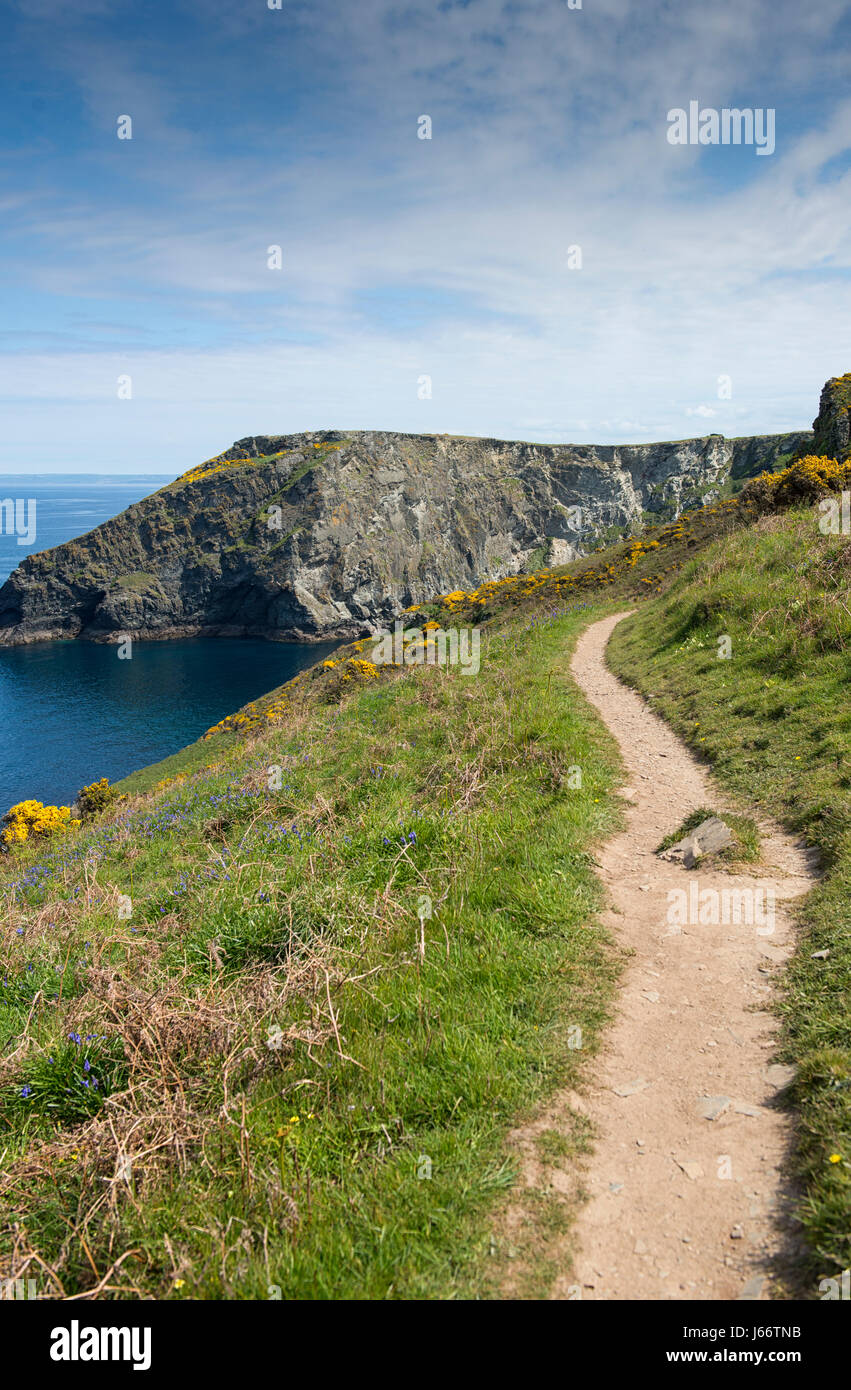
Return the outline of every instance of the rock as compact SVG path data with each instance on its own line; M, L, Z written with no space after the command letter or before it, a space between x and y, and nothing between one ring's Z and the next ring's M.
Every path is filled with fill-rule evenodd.
M760 1108L740 1100L734 1100L732 1103L732 1109L734 1113L749 1117L757 1118L760 1114Z
M738 1301L755 1301L760 1299L765 1281L763 1277L757 1275L748 1280L738 1297Z
M735 844L735 837L723 821L717 817L709 817L687 836L682 840L661 853L660 857L666 860L683 863L686 868L691 868L701 858L718 852Z
M689 1180L695 1181L704 1176L704 1170L698 1162L689 1160L681 1161L675 1158L674 1161L677 1165L685 1174Z
M818 415L813 424L814 437L813 453L844 461L851 451L851 373L827 381L821 392Z
M701 1099L697 1106L698 1111L704 1118L714 1121L730 1107L731 1098L726 1096L709 1096Z
M620 1097L625 1098L638 1093L649 1087L650 1083L644 1079L637 1079L633 1081L616 1086L612 1088L613 1092Z
M750 476L811 437L806 433L727 440L718 435L683 441L628 446L556 445L390 432L327 430L246 438L79 539L27 557L0 589L0 644L14 645L55 638L113 641L121 632L146 639L199 635L256 636L284 640L350 639L390 626L401 610L444 593L586 554L614 528L626 535L650 513L662 522L719 495L728 478Z
M823 960L828 958L830 954L829 948L811 953L811 958L814 959Z
M743 1226L740 1223L733 1226L730 1232L730 1238L736 1240L743 1239L745 1234Z
M766 1079L770 1084L780 1088L787 1086L796 1078L796 1069L792 1066L784 1064L772 1064L766 1070L764 1074Z
M758 948L760 954L765 958L773 961L776 963L782 963L788 959L792 953L792 948L788 947L772 946L766 943L761 943Z

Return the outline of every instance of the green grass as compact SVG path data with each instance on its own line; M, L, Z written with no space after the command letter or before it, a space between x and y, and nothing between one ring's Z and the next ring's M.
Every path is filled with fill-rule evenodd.
M146 592L153 586L158 586L159 580L154 574L142 571L135 571L118 577L114 582L117 587L141 593Z
M851 546L845 538L820 535L817 510L806 508L771 517L706 548L678 576L667 594L616 628L609 651L613 669L642 691L730 789L777 817L819 851L826 876L808 896L801 913L802 939L786 978L784 1056L799 1069L791 1097L799 1111L797 1167L804 1189L800 1212L811 1248L814 1273L832 1275L851 1264L851 789L849 677L851 673L851 618L847 601ZM719 659L719 637L731 638L731 658ZM828 949L828 959L812 959L813 952Z
M568 685L566 663L572 640L591 615L587 608L543 623L515 622L485 637L479 677L421 667L346 696L338 707L308 701L280 728L194 746L220 764L192 774L154 797L132 799L72 841L25 849L1 872L22 885L2 929L8 993L0 1014L10 1046L0 1072L0 1194L13 1219L0 1248L0 1269L34 1251L49 1271L52 1292L213 1299L450 1298L491 1294L499 1262L491 1257L491 1235L516 1178L507 1132L558 1085L576 1083L605 1021L617 971L616 957L595 917L601 894L593 870L593 845L619 823L615 745ZM79 1048L68 1033L98 1038L99 1102L81 1090ZM570 1026L582 1028L582 1051L565 1045ZM582 789L569 786L567 768L582 766ZM132 900L132 917L119 916L120 894ZM270 767L281 768L280 787L269 789Z
M239 742L234 735L226 733L218 736L214 757L209 745L200 740L156 763L130 774L113 785L122 794L135 796L152 791L159 782L193 774L205 769L222 754L233 751Z

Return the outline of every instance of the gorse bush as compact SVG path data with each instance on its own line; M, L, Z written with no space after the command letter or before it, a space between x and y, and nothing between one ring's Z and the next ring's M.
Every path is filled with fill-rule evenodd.
M851 486L851 461L844 463L824 456L806 455L778 473L764 472L745 487L742 494L742 502L755 504L760 510L784 509L796 505L817 501L835 491Z
M80 823L78 819L72 819L69 807L63 806L46 805L36 800L26 800L12 806L2 818L5 827L0 835L0 840L6 848L22 843L32 836L48 836L78 827Z
M86 820L93 818L114 804L119 797L119 793L109 784L108 778L104 777L99 780L80 789L77 796L82 818Z

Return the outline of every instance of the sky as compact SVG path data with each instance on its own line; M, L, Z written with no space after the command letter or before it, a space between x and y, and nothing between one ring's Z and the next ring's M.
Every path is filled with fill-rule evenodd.
M848 85L851 9L839 0L553 0L446 0L442 3L317 0L6 0L0 11L0 472L179 473L248 435L330 428L445 432L544 442L638 443L718 432L731 436L810 428L823 381L851 369L851 92ZM774 152L760 155L755 145L671 144L669 111L698 109L775 111Z

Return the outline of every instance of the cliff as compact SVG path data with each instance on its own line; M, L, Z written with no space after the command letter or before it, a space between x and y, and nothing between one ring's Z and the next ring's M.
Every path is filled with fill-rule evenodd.
M732 490L737 480L776 466L813 441L809 432L728 440L719 435L670 443L624 446L551 446L486 439L359 431L323 431L295 435L248 437L79 539L26 558L0 590L0 645L78 637L106 642L123 633L147 639L194 635L244 635L303 640L352 637L389 623L401 609L449 589L569 560L649 519L663 520Z
M851 372L839 377L829 379L821 392L819 413L813 424L814 438L813 450L815 454L835 458L840 462L846 461L851 453Z

